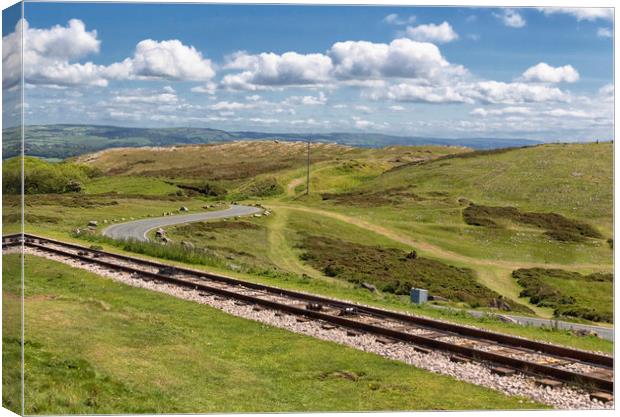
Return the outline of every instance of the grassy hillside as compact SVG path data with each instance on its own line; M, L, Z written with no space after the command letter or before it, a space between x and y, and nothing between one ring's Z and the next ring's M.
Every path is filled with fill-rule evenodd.
M535 146L531 148L472 152L465 148L392 146L378 149L355 148L332 144L312 144L310 195L306 195L306 144L301 142L244 141L217 145L112 149L79 158L75 161L93 167L104 175L85 182L80 196L32 196L27 202L26 219L29 230L68 236L75 227L84 227L88 220L111 221L160 215L165 211L176 211L182 204L194 212L217 202L261 202L276 214L257 229L208 226L182 226L168 230L176 241L189 240L196 246L235 258L230 269L245 265L243 271L261 271L275 267L280 273L312 277L337 287L355 278L349 270L340 281L327 266L328 259L310 259L303 252L304 235L323 241L337 239L336 248L356 247L369 253L386 247L415 253L432 264L470 273L483 294L501 294L514 309L548 317L560 311L522 296L524 288L512 276L513 271L524 268L547 268L587 274L612 271L612 147L610 143ZM448 302L471 307L488 308L495 296L475 299L459 296ZM410 282L397 274L388 278L403 293ZM338 262L349 266L354 251L344 251ZM413 273L421 282L433 276ZM381 281L380 288L397 288L389 283ZM443 291L438 283L429 282L427 286ZM372 270L371 265L359 264L360 270Z
M25 329L26 386L25 401L26 414L179 413L343 411L457 409L487 409L540 408L538 404L444 377L374 355L231 316L209 307L149 291L126 286L62 264L28 256L26 260ZM10 261L4 263L3 297L18 297L19 274L7 267ZM5 332L3 336L3 364L19 357L19 339ZM19 374L5 367L3 389L19 385ZM2 396L6 407L15 408L14 396ZM17 318L11 314L3 314L4 325ZM440 389L442 396L432 395Z
M597 144L552 144L464 157L447 158L420 165L403 166L381 176L373 183L368 185L367 189L384 189L401 185L414 186L418 192L446 192L453 197L464 197L479 204L490 205L515 206L532 211L552 211L568 216L596 222L606 226L611 226L613 179L613 144L609 142Z

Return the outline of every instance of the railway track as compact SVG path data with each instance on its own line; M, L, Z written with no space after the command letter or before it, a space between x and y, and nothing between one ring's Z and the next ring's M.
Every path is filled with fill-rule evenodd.
M264 308L276 310L298 316L300 320L318 320L326 325L346 328L351 337L363 333L372 334L385 344L400 341L411 343L419 352L441 351L449 355L454 362L480 362L488 365L492 371L501 375L509 375L519 372L536 377L539 384L552 387L563 384L577 385L602 399L611 400L609 394L613 393L613 357L544 343L508 335L343 301L249 282L217 274L173 266L163 263L93 249L83 246L32 235L11 235L3 237L3 248L23 244L32 249L131 274L142 279L168 283L184 288L197 290L206 295L215 295Z

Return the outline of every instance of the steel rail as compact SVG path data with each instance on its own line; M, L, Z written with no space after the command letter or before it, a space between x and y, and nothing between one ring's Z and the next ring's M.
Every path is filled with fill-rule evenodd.
M335 316L318 311L309 310L292 305L243 294L230 290L208 285L203 282L198 283L107 261L103 259L89 257L47 246L44 242L89 253L94 253L115 259L156 268L169 267L171 265L92 249L83 246L31 235L24 235L24 243L29 246L59 255L84 260L115 270L138 274L160 281L183 287L195 289L230 298L261 305L265 307L320 320L356 330L361 330L426 347L456 354L478 361L489 362L505 366L527 373L548 376L565 382L591 386L609 392L613 392L613 381L595 376L583 374L524 360L404 332L339 316ZM339 308L354 307L360 313L365 313L377 317L391 318L431 329L438 329L506 345L531 349L564 359L569 358L613 369L613 357L562 347L501 334L413 316L312 295L253 283L215 274L190 269L174 267L176 272L192 275L199 279L209 279L231 285L254 289L281 296L285 296L304 301L313 301ZM3 236L3 246L11 244L10 239L16 239L15 235ZM13 241L12 245L21 243Z

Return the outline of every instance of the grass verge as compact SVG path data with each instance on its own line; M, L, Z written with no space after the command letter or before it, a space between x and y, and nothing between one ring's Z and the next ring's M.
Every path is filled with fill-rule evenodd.
M439 409L492 409L539 408L540 405L430 373L393 361L331 343L317 340L228 315L205 306L153 292L126 286L59 263L29 256L26 260L26 414L164 413L404 410ZM18 355L15 339L3 339L5 356ZM15 281L5 290L12 293L18 286L16 277L5 270L5 279Z

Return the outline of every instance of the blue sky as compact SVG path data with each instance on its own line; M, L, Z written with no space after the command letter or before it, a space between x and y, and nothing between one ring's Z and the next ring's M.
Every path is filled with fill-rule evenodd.
M88 123L136 126L201 126L234 130L297 132L359 131L435 137L526 137L551 141L609 139L613 137L613 13L608 9L519 9L350 6L272 6L26 3L26 123ZM5 24L2 42L10 46L12 36Z

